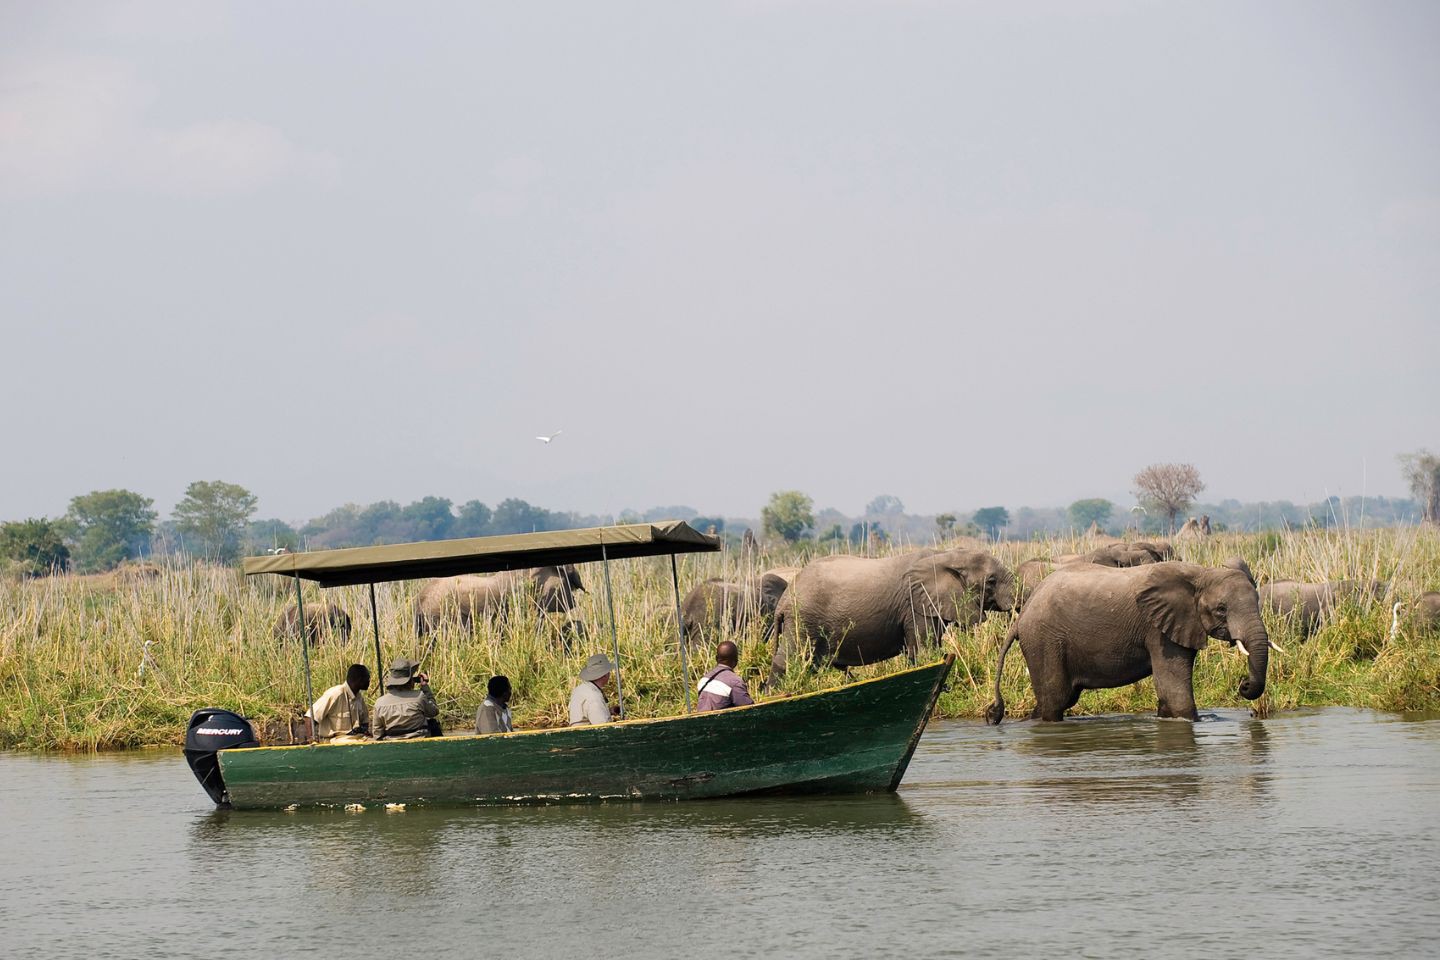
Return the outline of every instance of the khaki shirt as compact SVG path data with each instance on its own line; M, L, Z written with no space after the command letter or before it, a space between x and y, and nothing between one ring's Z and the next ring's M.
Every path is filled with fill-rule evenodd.
M352 692L347 683L341 683L327 690L316 700L308 714L316 722L316 735L318 739L329 739L336 736L353 733L368 723L367 709L363 696L357 692Z
M438 705L427 688L413 689L391 688L375 703L372 734L376 740L384 738L397 739L428 736L428 719L437 717L439 712Z
M513 728L512 716L509 707L497 703L487 696L478 709L476 717L476 734L482 734L512 732Z
M601 724L610 722L612 718L609 707L601 690L592 681L580 681L572 692L569 708L571 726L590 724Z

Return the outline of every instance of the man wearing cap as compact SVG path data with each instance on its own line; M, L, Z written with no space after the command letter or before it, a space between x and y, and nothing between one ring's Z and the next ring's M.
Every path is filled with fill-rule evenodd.
M482 734L511 732L513 728L511 713L508 705L512 691L508 678L502 675L495 675L489 681L487 687L487 696L477 710L476 721L476 734Z
M347 671L345 682L328 689L316 701L307 715L313 726L316 739L323 740L366 732L368 725L368 714L366 704L361 692L369 688L372 679L367 667L361 664L352 664Z
M738 647L734 642L726 640L717 645L716 656L717 665L702 678L697 687L697 712L720 710L754 703L743 680L736 671L738 663Z
M608 683L615 666L605 654L597 654L589 658L579 673L579 682L572 692L569 707L571 726L608 723L611 719L611 710L607 703L603 689Z
M404 739L443 735L438 720L439 707L430 691L427 674L417 672L420 665L414 660L400 658L393 662L385 680L386 692L377 702L374 709L373 734L375 739Z

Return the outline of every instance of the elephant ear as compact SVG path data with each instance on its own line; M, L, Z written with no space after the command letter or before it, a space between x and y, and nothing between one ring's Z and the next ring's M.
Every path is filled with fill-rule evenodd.
M1203 650L1208 640L1199 618L1196 589L1187 579L1171 575L1153 577L1150 584L1141 590L1137 596L1137 604L1149 623L1176 645L1195 650Z
M759 587L761 595L768 607L772 608L776 607L790 585L782 576L772 573L766 573L760 579Z

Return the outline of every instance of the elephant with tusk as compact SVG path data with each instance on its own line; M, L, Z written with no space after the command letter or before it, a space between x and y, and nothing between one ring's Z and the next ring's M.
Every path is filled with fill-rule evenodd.
M998 724L1004 718L1005 704L999 687L1009 646L1019 640L1037 700L1033 718L1060 721L1085 690L1124 686L1154 675L1159 716L1197 720L1192 683L1194 658L1212 637L1242 648L1249 663L1249 675L1240 683L1239 695L1253 701L1264 693L1270 646L1253 583L1243 570L1165 562L1129 568L1109 568L1086 563L1062 566L1042 582L1012 626L1001 649L995 680L995 698L986 711L987 723Z

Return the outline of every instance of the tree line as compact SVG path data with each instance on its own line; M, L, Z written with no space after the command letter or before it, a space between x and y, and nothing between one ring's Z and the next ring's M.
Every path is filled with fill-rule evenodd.
M367 505L346 504L297 527L278 519L254 519L259 499L241 485L216 480L192 482L168 519L161 520L150 498L126 489L96 491L72 498L64 516L0 522L0 572L39 577L56 571L101 572L148 555L186 555L224 563L241 556L276 550L320 549L518 533L666 519L685 519L698 529L735 539L749 521L727 523L722 515L705 516L686 506L663 506L643 512L624 510L617 518L544 509L517 498L507 498L493 508L475 499L457 505L445 497L427 496L406 505L388 499ZM783 541L847 542L855 546L901 539L917 542L959 535L1020 539L1081 532L1093 526L1114 534L1130 528L1149 534L1171 534L1186 511L1209 515L1212 529L1250 530L1440 522L1440 456L1424 450L1398 457L1414 500L1379 497L1332 497L1315 504L1198 502L1205 485L1193 464L1151 464L1133 477L1134 506L1126 509L1102 498L1080 498L1064 508L986 506L967 513L946 512L931 516L907 514L899 498L885 493L869 502L860 518L831 509L816 510L812 498L798 490L776 491L764 507L758 524L766 536Z

